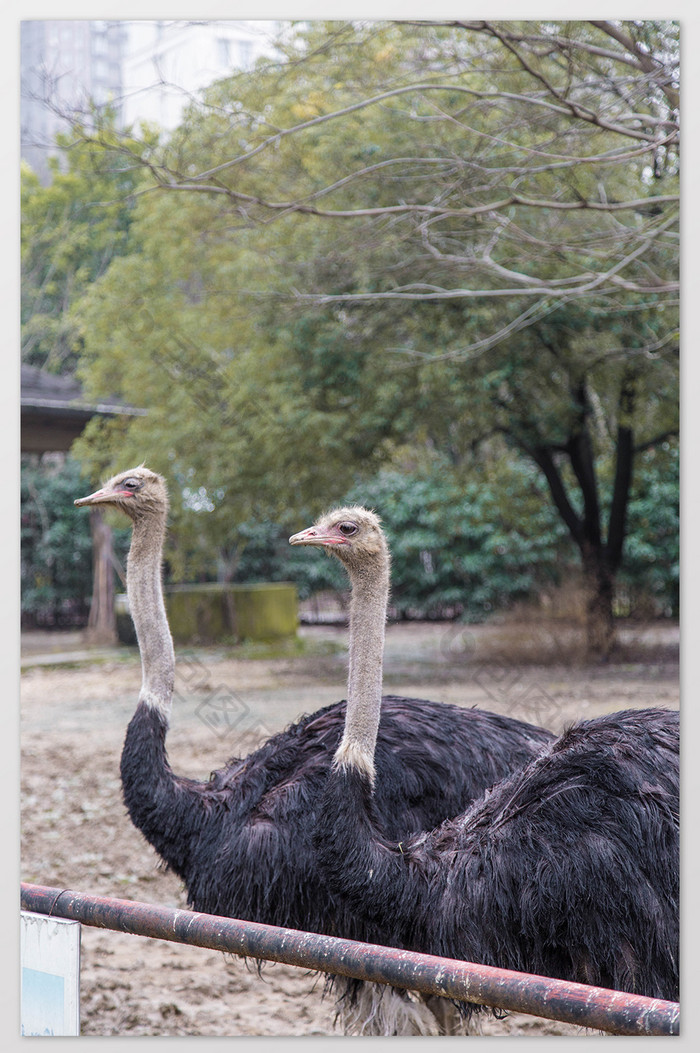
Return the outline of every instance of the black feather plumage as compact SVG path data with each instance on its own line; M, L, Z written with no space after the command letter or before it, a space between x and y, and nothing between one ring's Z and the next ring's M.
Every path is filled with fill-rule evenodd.
M127 730L120 766L124 800L132 821L186 886L189 904L198 911L383 943L382 927L357 915L323 882L310 839L329 767L343 731L347 707L341 702L304 718L273 737L247 758L236 758L204 783L174 774L169 764L165 744L173 691L175 660L162 591L161 564L168 509L167 487L162 477L142 466L117 475L96 492L75 502L80 505L110 504L123 510L134 522L127 568L127 590L142 659L143 678L139 704ZM552 736L546 731L497 714L387 696L376 749L383 768L376 787L375 802L383 829L398 839L427 828L464 809L481 791L528 761ZM360 579L366 594L362 616L355 617L355 651L351 650L349 683L361 684L365 669L372 675L372 702L379 706L384 625L388 592L389 555L379 530ZM345 994L357 994L358 984L346 981Z
M186 886L189 904L198 911L382 943L383 933L375 924L362 921L322 882L311 842L312 831L334 753L342 734L346 706L341 701L304 717L270 739L247 758L235 758L202 783L175 775L169 766L165 744L166 725L157 711L140 703L128 728L121 760L123 795L131 820ZM397 840L434 826L447 815L460 813L488 787L527 762L554 738L550 732L503 715L423 700L384 696L377 748L378 777L373 799L381 827Z
M460 815L399 844L384 830L381 810L363 774L352 768L331 771L318 815L314 844L329 887L369 924L382 928L387 943L428 953L673 1000L679 995L679 718L677 712L651 709L623 711L575 724L514 775L507 776Z

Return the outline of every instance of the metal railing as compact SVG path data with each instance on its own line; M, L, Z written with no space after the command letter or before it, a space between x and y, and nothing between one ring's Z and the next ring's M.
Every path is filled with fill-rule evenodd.
M91 926L203 947L241 956L267 960L392 985L421 992L570 1023L615 1034L636 1035L677 1035L679 1031L679 1007L678 1003L399 949L217 916L29 884L21 884L21 905L24 910L78 921Z

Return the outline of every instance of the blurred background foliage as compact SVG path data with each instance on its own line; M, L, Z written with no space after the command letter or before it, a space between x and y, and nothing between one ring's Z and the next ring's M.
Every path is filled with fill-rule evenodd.
M541 481L532 467L503 458L464 486L438 466L383 468L372 478L339 495L331 504L364 504L380 512L392 552L391 616L396 618L461 619L477 623L524 602L539 603L545 614L577 579L578 563L562 522L546 499ZM28 625L81 625L86 618L92 582L89 516L76 514L72 500L90 490L77 462L69 457L64 466L25 465L22 475L22 612ZM630 506L630 522L625 560L620 576L617 614L637 619L679 616L678 448L670 445L642 459ZM289 548L287 531L271 520L253 519L238 526L242 541L237 555L236 582L294 581L302 602L319 593L331 593L344 602L348 581L339 563L319 553ZM175 565L191 563L188 549L175 560L172 548L200 535L194 527L187 535L171 537L165 576L169 583L182 583L183 575L172 572ZM131 532L122 518L113 516L115 554L123 570ZM185 580L217 580L217 558L214 554L196 577L188 573ZM301 514L288 530L294 531L312 523ZM192 520L206 513L191 511Z
M50 610L90 595L89 529L71 501L111 473L144 461L169 479L172 506L166 570L170 581L296 580L302 596L346 587L334 562L290 551L285 539L331 505L352 501L374 506L386 524L394 559L392 602L396 616L481 619L575 582L602 593L612 581L616 614L678 614L678 443L677 156L676 22L620 22L622 43L592 23L347 23L319 21L288 27L282 62L263 61L212 86L169 137L153 129L118 131L112 114L101 111L62 142L63 155L47 188L25 167L22 173L22 355L25 362L80 377L88 400L116 396L148 412L143 417L92 420L62 472L29 459L23 464L23 611ZM536 297L519 295L538 281L545 291Z

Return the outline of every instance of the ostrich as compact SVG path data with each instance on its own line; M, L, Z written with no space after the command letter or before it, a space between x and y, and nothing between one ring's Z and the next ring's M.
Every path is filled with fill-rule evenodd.
M669 999L678 998L679 770L679 714L659 708L618 712L574 724L525 765L489 789L465 811L433 828L398 841L385 827L376 796L385 759L375 748L379 700L374 690L349 696L343 737L331 765L316 818L314 840L319 866L331 891L368 924L378 926L386 943L432 954ZM294 538L334 553L381 605L381 549L376 525L346 509L341 519L328 516ZM462 1011L468 1018L476 1007L463 1005Z
M336 703L303 717L246 757L233 759L202 782L173 773L165 749L174 689L175 656L162 594L161 565L168 509L167 487L162 477L142 466L118 474L93 494L75 501L76 506L112 505L132 519L132 538L127 564L127 590L142 660L142 684L136 709L126 733L120 764L124 802L131 820L185 886L190 906L199 911L372 942L382 942L383 932L375 923L362 921L321 881L311 841L314 815L343 726L346 703ZM527 761L553 737L545 730L505 717L433 702L387 697L376 739L383 775L376 780L375 802L383 827L395 838L430 827L463 808L487 787ZM351 1006L372 1015L379 1000L387 1013L395 1002L399 1032L428 1027L424 1011L395 992L380 999L383 987L335 977L339 1012L349 1031L355 1026ZM350 661L351 685L359 678L358 648L366 645L374 651L372 677L382 662L372 635L363 634L361 602L356 600ZM388 566L381 571L382 589L388 589Z

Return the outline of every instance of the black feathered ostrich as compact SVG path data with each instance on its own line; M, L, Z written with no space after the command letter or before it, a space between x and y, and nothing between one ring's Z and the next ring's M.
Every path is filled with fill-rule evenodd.
M311 841L314 816L343 727L346 707L342 701L302 718L245 758L236 758L202 782L176 775L169 766L165 744L173 696L175 658L162 595L161 566L168 508L167 486L161 477L143 466L118 474L96 492L75 502L79 505L112 505L126 513L134 524L127 566L127 589L141 654L143 678L137 708L127 730L121 761L123 795L131 820L185 885L190 906L199 911L379 943L385 935L380 926L360 919L321 879ZM527 761L553 737L547 731L501 716L428 701L385 698L375 747L382 774L376 778L374 802L383 828L397 838L432 826L460 810L488 786ZM397 1012L393 1028L400 1034L427 1027L425 1009L380 986L336 977L340 1013L348 1030L386 1028L377 1019ZM366 696L368 675L378 699L381 688L381 649L376 636L383 634L384 613L379 617L376 588L371 611L366 608L366 591L354 581L350 655L350 694ZM373 555L384 603L388 586L388 554L385 546Z
M520 770L505 777L466 810L433 829L398 841L386 828L377 796L386 757L375 747L379 700L375 689L348 695L346 723L316 815L314 843L329 888L368 924L377 925L386 943L433 954L673 1000L678 999L679 775L679 714L663 709L630 710L580 722L553 741ZM367 603L381 604L381 543L375 524L347 509L341 521L326 517L295 538L333 552L353 576L361 565ZM375 547L377 564L373 571L367 555Z

